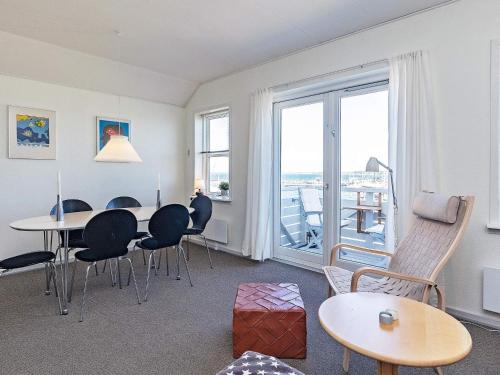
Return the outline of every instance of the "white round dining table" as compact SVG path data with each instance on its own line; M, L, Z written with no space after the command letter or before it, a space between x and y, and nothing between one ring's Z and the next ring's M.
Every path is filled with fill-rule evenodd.
M62 271L62 314L66 315L68 312L68 269L69 255L68 236L70 230L84 229L87 223L95 216L105 210L99 210L85 211L70 213L64 213L64 221L57 221L54 216L49 215L27 218L12 222L9 226L13 229L21 231L32 231L43 232L44 236L44 250L49 252L49 245L48 234L51 232L63 232L64 242L61 248L64 252ZM124 208L134 214L138 222L144 222L149 221L152 216L158 209L153 206L142 207ZM189 214L194 212L194 208L188 207Z

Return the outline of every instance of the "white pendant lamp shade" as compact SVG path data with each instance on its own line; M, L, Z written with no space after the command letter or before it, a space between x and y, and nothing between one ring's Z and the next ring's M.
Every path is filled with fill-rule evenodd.
M119 162L123 163L138 162L142 162L142 160L128 140L126 136L118 135L112 135L110 139L106 144L96 156L94 160L100 162Z

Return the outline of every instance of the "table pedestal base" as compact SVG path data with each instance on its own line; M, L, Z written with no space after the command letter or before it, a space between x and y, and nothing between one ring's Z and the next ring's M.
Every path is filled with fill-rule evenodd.
M378 366L377 375L397 375L398 373L398 366L393 364L382 362L378 362Z

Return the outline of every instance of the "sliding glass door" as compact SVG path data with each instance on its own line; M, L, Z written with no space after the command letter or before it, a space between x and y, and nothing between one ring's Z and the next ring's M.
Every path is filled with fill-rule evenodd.
M312 267L320 267L328 262L331 248L335 243L344 242L376 249L386 249L385 234L388 225L387 220L388 178L387 171L377 163L378 171L371 165L367 172L367 162L374 159L388 165L388 105L387 82L373 83L275 103L274 108L275 167L274 180L274 257ZM362 264L384 266L385 259L376 256L366 255L344 249L339 254L339 263L349 268L355 268Z

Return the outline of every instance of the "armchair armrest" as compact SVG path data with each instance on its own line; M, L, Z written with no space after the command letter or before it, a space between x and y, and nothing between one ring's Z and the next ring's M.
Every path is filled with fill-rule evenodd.
M351 282L351 292L357 292L358 282L360 277L365 274L374 274L402 280L424 284L433 287L437 285L434 281L429 280L416 277L408 275L375 268L369 267L363 267L354 272Z
M337 256L338 250L342 248L348 248L352 250L368 253L384 256L391 257L394 255L392 254L384 251L376 250L368 248L350 244L344 243L339 243L333 247L331 251L330 264L332 266L335 264Z

